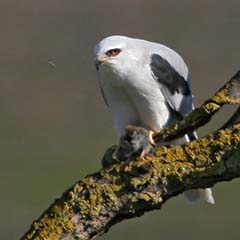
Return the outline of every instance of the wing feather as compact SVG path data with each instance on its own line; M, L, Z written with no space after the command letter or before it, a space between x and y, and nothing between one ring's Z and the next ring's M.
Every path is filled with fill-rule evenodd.
M189 82L190 84L190 79L189 75L187 80L177 71L175 69L169 62L158 54L154 53L151 57L151 61L150 65L153 78L159 82L160 88L163 94L166 99L167 103L172 110L178 113L183 116L192 111L193 108L191 88ZM176 57L181 58L177 54Z

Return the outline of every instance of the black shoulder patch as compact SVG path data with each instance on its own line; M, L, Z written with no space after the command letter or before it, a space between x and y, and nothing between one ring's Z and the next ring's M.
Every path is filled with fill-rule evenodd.
M151 59L150 67L153 74L157 81L162 84L165 85L172 95L176 92L181 93L186 96L191 94L191 92L188 84L184 77L179 74L169 63L169 62L157 54L152 54Z

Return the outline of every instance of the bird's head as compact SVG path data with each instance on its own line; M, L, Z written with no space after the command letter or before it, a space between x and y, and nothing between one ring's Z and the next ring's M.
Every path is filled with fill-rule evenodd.
M120 71L128 68L130 63L135 61L135 59L138 59L135 52L134 47L132 44L132 39L127 37L121 36L116 36L111 36L104 39L99 42L96 46L94 50L95 63L97 70L102 69L110 69L114 71Z

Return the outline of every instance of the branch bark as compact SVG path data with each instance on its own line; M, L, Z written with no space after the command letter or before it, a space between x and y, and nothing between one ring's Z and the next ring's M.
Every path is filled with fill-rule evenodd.
M72 186L43 213L39 219L34 222L29 230L21 239L29 240L82 239L93 239L107 231L113 225L123 220L139 216L150 210L161 208L162 204L170 198L190 189L210 187L219 182L231 180L240 176L240 107L233 116L221 129L204 137L181 146L165 146L159 147L144 157L137 157L126 164L118 163L86 177ZM208 122L215 113L225 104L240 104L240 71L233 78L210 99L179 123L155 135L155 141L167 141L172 140L194 130Z

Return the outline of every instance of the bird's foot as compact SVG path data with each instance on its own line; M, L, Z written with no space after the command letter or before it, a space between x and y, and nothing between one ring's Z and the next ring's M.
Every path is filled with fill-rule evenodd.
M126 164L134 158L139 156L142 157L149 153L155 145L153 138L153 131L149 131L144 128L140 127L132 126L128 126L126 129L125 134L120 138L120 142L118 146L114 146L108 149L105 154L102 160L102 164L103 168L111 165L117 162L122 162Z
M149 132L149 142L152 146L156 146L156 144L153 138L154 133L155 132L151 130L147 132Z
M136 144L138 144L139 150L136 149L136 153L137 152L141 151L140 157L143 157L150 152L151 149L156 146L156 142L155 144L153 137L154 132L150 130L150 131L147 130L143 128L137 133L137 138L139 138L135 140L140 141ZM143 134L143 131L146 131L146 133L144 132Z

